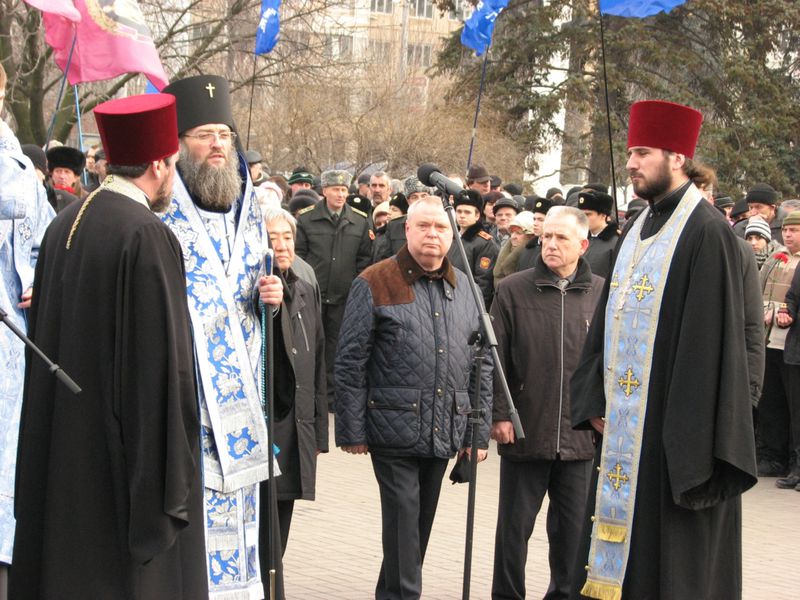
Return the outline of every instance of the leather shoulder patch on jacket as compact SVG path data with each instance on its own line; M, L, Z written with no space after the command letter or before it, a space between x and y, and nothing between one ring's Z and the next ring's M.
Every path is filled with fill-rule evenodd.
M487 232L483 230L482 230L478 232L478 236L484 239L489 241L493 240L492 235Z
M309 212L315 209L316 207L316 205L312 205L302 209L298 212L298 215L301 215Z
M392 257L379 262L365 270L360 276L368 283L372 294L374 306L387 306L412 303L416 298L413 289L403 278L397 261Z

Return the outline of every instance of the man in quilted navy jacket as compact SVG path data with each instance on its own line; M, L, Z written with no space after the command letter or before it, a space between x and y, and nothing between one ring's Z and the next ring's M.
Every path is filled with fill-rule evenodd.
M383 560L376 589L376 600L419 599L421 592L421 569L448 460L458 453L468 453L471 439L467 425L471 394L475 384L469 336L478 325L479 314L471 296L467 276L450 264L446 257L454 236L439 198L432 197L418 201L409 208L406 227L407 243L395 256L377 263L360 274L353 283L345 311L335 368L336 390L336 444L352 454L370 454L381 493ZM488 445L493 366L490 358L482 371L481 392L483 419L479 431L479 460L485 459Z

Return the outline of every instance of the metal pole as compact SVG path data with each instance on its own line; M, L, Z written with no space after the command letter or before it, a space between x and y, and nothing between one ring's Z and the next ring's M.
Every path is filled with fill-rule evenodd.
M480 111L480 106L482 95L484 88L490 46L487 46L482 67L482 71L474 118L470 144L466 170L469 171L471 164L476 137L478 118Z
M603 14L598 5L600 28L601 45L602 67L607 127L611 173L612 185L612 194L614 202L614 218L618 221L618 213L617 190L615 167L612 129L610 113L610 108L606 61L606 54L603 19Z

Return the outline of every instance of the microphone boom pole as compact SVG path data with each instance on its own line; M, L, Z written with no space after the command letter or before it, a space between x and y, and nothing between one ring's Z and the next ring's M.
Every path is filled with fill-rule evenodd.
M475 366L476 378L469 419L471 430L470 476L468 487L468 498L462 600L468 600L470 593L472 550L477 475L478 429L482 421L483 411L480 400L482 383L481 377L486 347L490 350L495 370L494 375L500 382L509 407L509 414L517 439L524 439L525 435L504 374L497 349L498 344L491 320L483 301L483 296L473 276L458 229L453 207L449 201L449 197L464 194L465 190L455 182L445 177L434 164L422 164L418 170L418 178L423 184L441 189L443 195L443 205L454 233L454 241L462 261L467 267L466 271L472 296L480 314L479 327L471 337L470 342L475 348Z

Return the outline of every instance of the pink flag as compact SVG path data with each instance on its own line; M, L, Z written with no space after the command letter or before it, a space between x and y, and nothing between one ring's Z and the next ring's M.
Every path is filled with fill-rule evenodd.
M110 79L125 73L141 72L161 91L169 82L154 45L152 37L136 0L24 0L29 4L43 11L46 42L53 48L56 62L62 70L66 70L73 41L76 35L75 47L67 75L70 84Z
M81 14L75 6L72 0L24 0L27 4L43 12L60 16L77 23L81 20Z

